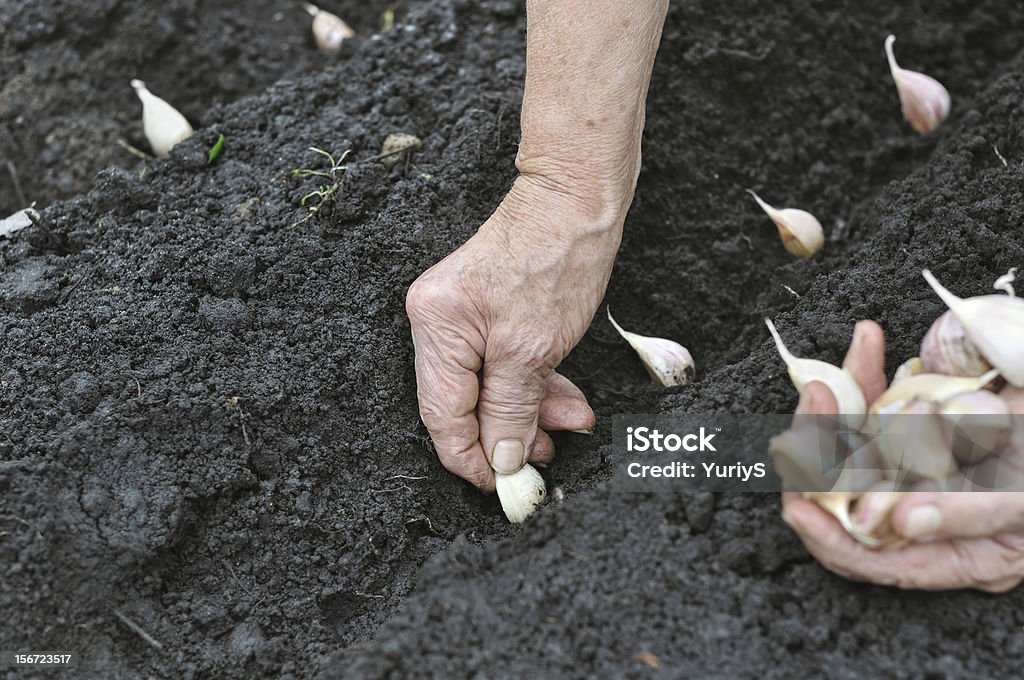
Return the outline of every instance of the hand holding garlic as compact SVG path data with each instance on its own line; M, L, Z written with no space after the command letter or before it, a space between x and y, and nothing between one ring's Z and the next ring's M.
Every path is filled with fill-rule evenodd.
M869 488L866 493L856 494L856 503L831 494L816 500L797 492L783 493L783 517L802 538L807 549L827 568L845 577L906 588L945 589L970 587L995 592L1007 591L1024 579L1024 495L1021 491L961 493L942 492L942 482L921 483L911 493L897 493L890 482ZM874 411L885 389L884 342L880 328L872 322L860 322L843 367L857 380ZM1005 387L999 395L1004 406L994 406L992 391L968 392L943 400L946 417L955 417L957 410L988 413L1002 409L1009 413L1024 414L1024 388ZM802 392L797 414L835 414L839 408L834 395L822 382L810 382ZM1024 471L1024 432L1015 433L999 462ZM887 537L891 549L877 550L878 536ZM997 462L985 452L986 459L978 468ZM1002 446L1002 440L987 443L990 450ZM986 431L1000 437L998 425Z

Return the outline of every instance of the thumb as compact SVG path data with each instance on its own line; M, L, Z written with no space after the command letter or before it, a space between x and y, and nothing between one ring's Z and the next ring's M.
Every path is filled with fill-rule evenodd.
M911 492L894 508L892 523L897 532L908 538L926 540L991 536L1001 533L1019 531L1024 525L1024 494L1017 492Z
M482 386L478 402L479 438L485 454L496 472L508 474L518 471L526 461L535 441L540 403L544 395L544 381L546 377L537 367L513 361L493 362L484 365Z

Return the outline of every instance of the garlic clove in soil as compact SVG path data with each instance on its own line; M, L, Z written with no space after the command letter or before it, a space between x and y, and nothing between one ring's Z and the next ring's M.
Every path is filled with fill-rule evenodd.
M345 22L341 18L310 3L304 3L304 9L313 17L312 30L318 48L324 53L337 53L345 40L356 35L355 31Z
M866 400L860 386L849 372L842 368L818 360L797 358L787 349L771 320L766 318L765 322L775 342L778 351L787 367L788 373L796 389L801 393L807 384L814 381L821 381L831 390L837 401L839 415L847 416L851 427L859 427L863 422L867 407Z
M904 117L918 134L926 134L937 128L945 119L950 111L951 101L949 93L943 85L933 78L922 73L901 68L897 63L893 51L894 35L889 35L885 41L885 50L891 73L897 88Z
M522 522L535 512L537 507L544 499L546 495L546 489L544 479L537 470L529 464L525 464L519 471L511 474L503 474L495 472L496 491L504 513L510 522L517 524Z
M967 337L987 361L1011 384L1024 387L1024 332L1024 299L1001 295L988 295L963 299L956 296L941 285L929 270L923 270L922 274L932 288L947 305L963 327Z
M824 246L824 231L819 221L809 212L802 210L789 208L780 210L773 207L762 200L753 190L747 189L747 191L775 224L777 228L785 249L792 254L809 259Z
M175 145L193 135L193 129L185 117L166 101L152 94L142 80L134 79L130 82L143 105L143 124L144 132L154 154L158 157L165 157Z
M967 337L965 330L952 311L946 311L933 323L922 342L920 352L921 360L926 372L943 374L953 376L981 376L993 367L986 361L977 348Z
M609 307L607 314L609 320L618 332L632 347L640 357L649 375L662 386L669 387L689 384L694 376L694 361L689 351L680 344L670 340L644 336L624 330L613 318Z

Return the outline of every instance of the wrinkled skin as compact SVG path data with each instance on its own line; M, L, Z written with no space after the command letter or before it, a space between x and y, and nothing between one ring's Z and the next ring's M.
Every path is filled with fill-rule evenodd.
M832 516L797 492L783 493L783 518L798 534L811 554L830 570L846 578L909 589L937 590L971 588L992 592L1004 592L1018 585L1024 577L1024 492L944 492L924 490L908 493L892 510L891 523L896 533L917 541L893 550L873 550L851 538ZM881 328L873 322L863 321L857 325L844 365L856 377L870 404L884 391L886 384L884 369L884 338ZM837 410L835 397L823 383L812 383L805 389L797 409L798 414L834 414ZM1012 459L1003 462L1020 468L1020 452L1012 448L1004 456ZM1024 413L1012 403L1011 408Z

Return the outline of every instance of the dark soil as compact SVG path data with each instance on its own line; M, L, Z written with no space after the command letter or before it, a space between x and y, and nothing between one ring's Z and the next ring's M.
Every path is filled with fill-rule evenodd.
M287 15L290 52L189 39L177 25L211 31L222 10L174 0L143 10L140 2L1 3L3 73L34 67L33 84L13 91L6 75L0 112L26 192L37 181L41 200L76 192L97 163L125 165L102 171L89 192L44 210L45 228L31 227L0 246L0 649L75 649L83 655L77 678L438 677L1018 677L1024 658L1024 594L910 593L842 581L814 563L779 518L777 497L753 494L656 496L610 492L610 415L651 410L786 412L796 400L761 321L771 315L795 352L838 362L857 318L875 318L890 334L890 367L908 357L942 307L919 276L926 265L958 294L982 293L1011 266L1024 264L1024 131L1018 108L1024 85L1024 9L1011 2L820 3L684 2L673 4L652 85L643 171L607 300L625 327L683 341L701 364L698 384L665 392L650 386L640 364L601 317L562 369L587 392L601 417L597 437L559 436L560 458L544 474L566 494L521 528L510 528L493 497L484 497L442 470L418 421L403 292L418 273L466 239L499 201L514 176L524 38L520 2L453 0L410 4L393 31L353 41L337 59L319 56L286 3L224 3L239 34L260 35L275 10ZM142 168L108 143L119 136L142 146L138 109L126 80L138 74L203 127L167 159ZM902 65L929 71L951 88L954 114L937 136L918 138L902 120L881 47L891 30ZM786 255L771 225L743 191L749 186L775 204L805 207L821 217L831 237L825 251L809 264ZM291 169L324 166L308 146L352 152L335 199L310 220L298 203L317 183L292 177ZM43 156L37 124L44 110L61 130L80 125L86 101L105 127L76 151ZM388 132L417 133L425 145L409 164L388 170L372 159ZM129 34L127 15L167 28L174 59ZM228 138L223 157L207 167L206 151L221 132ZM121 622L119 611L162 645L159 650ZM33 112L14 131L10 110ZM377 15L366 10L361 28L372 31ZM207 71L233 72L225 86ZM61 180L67 157L79 171ZM16 206L5 184L0 205Z

